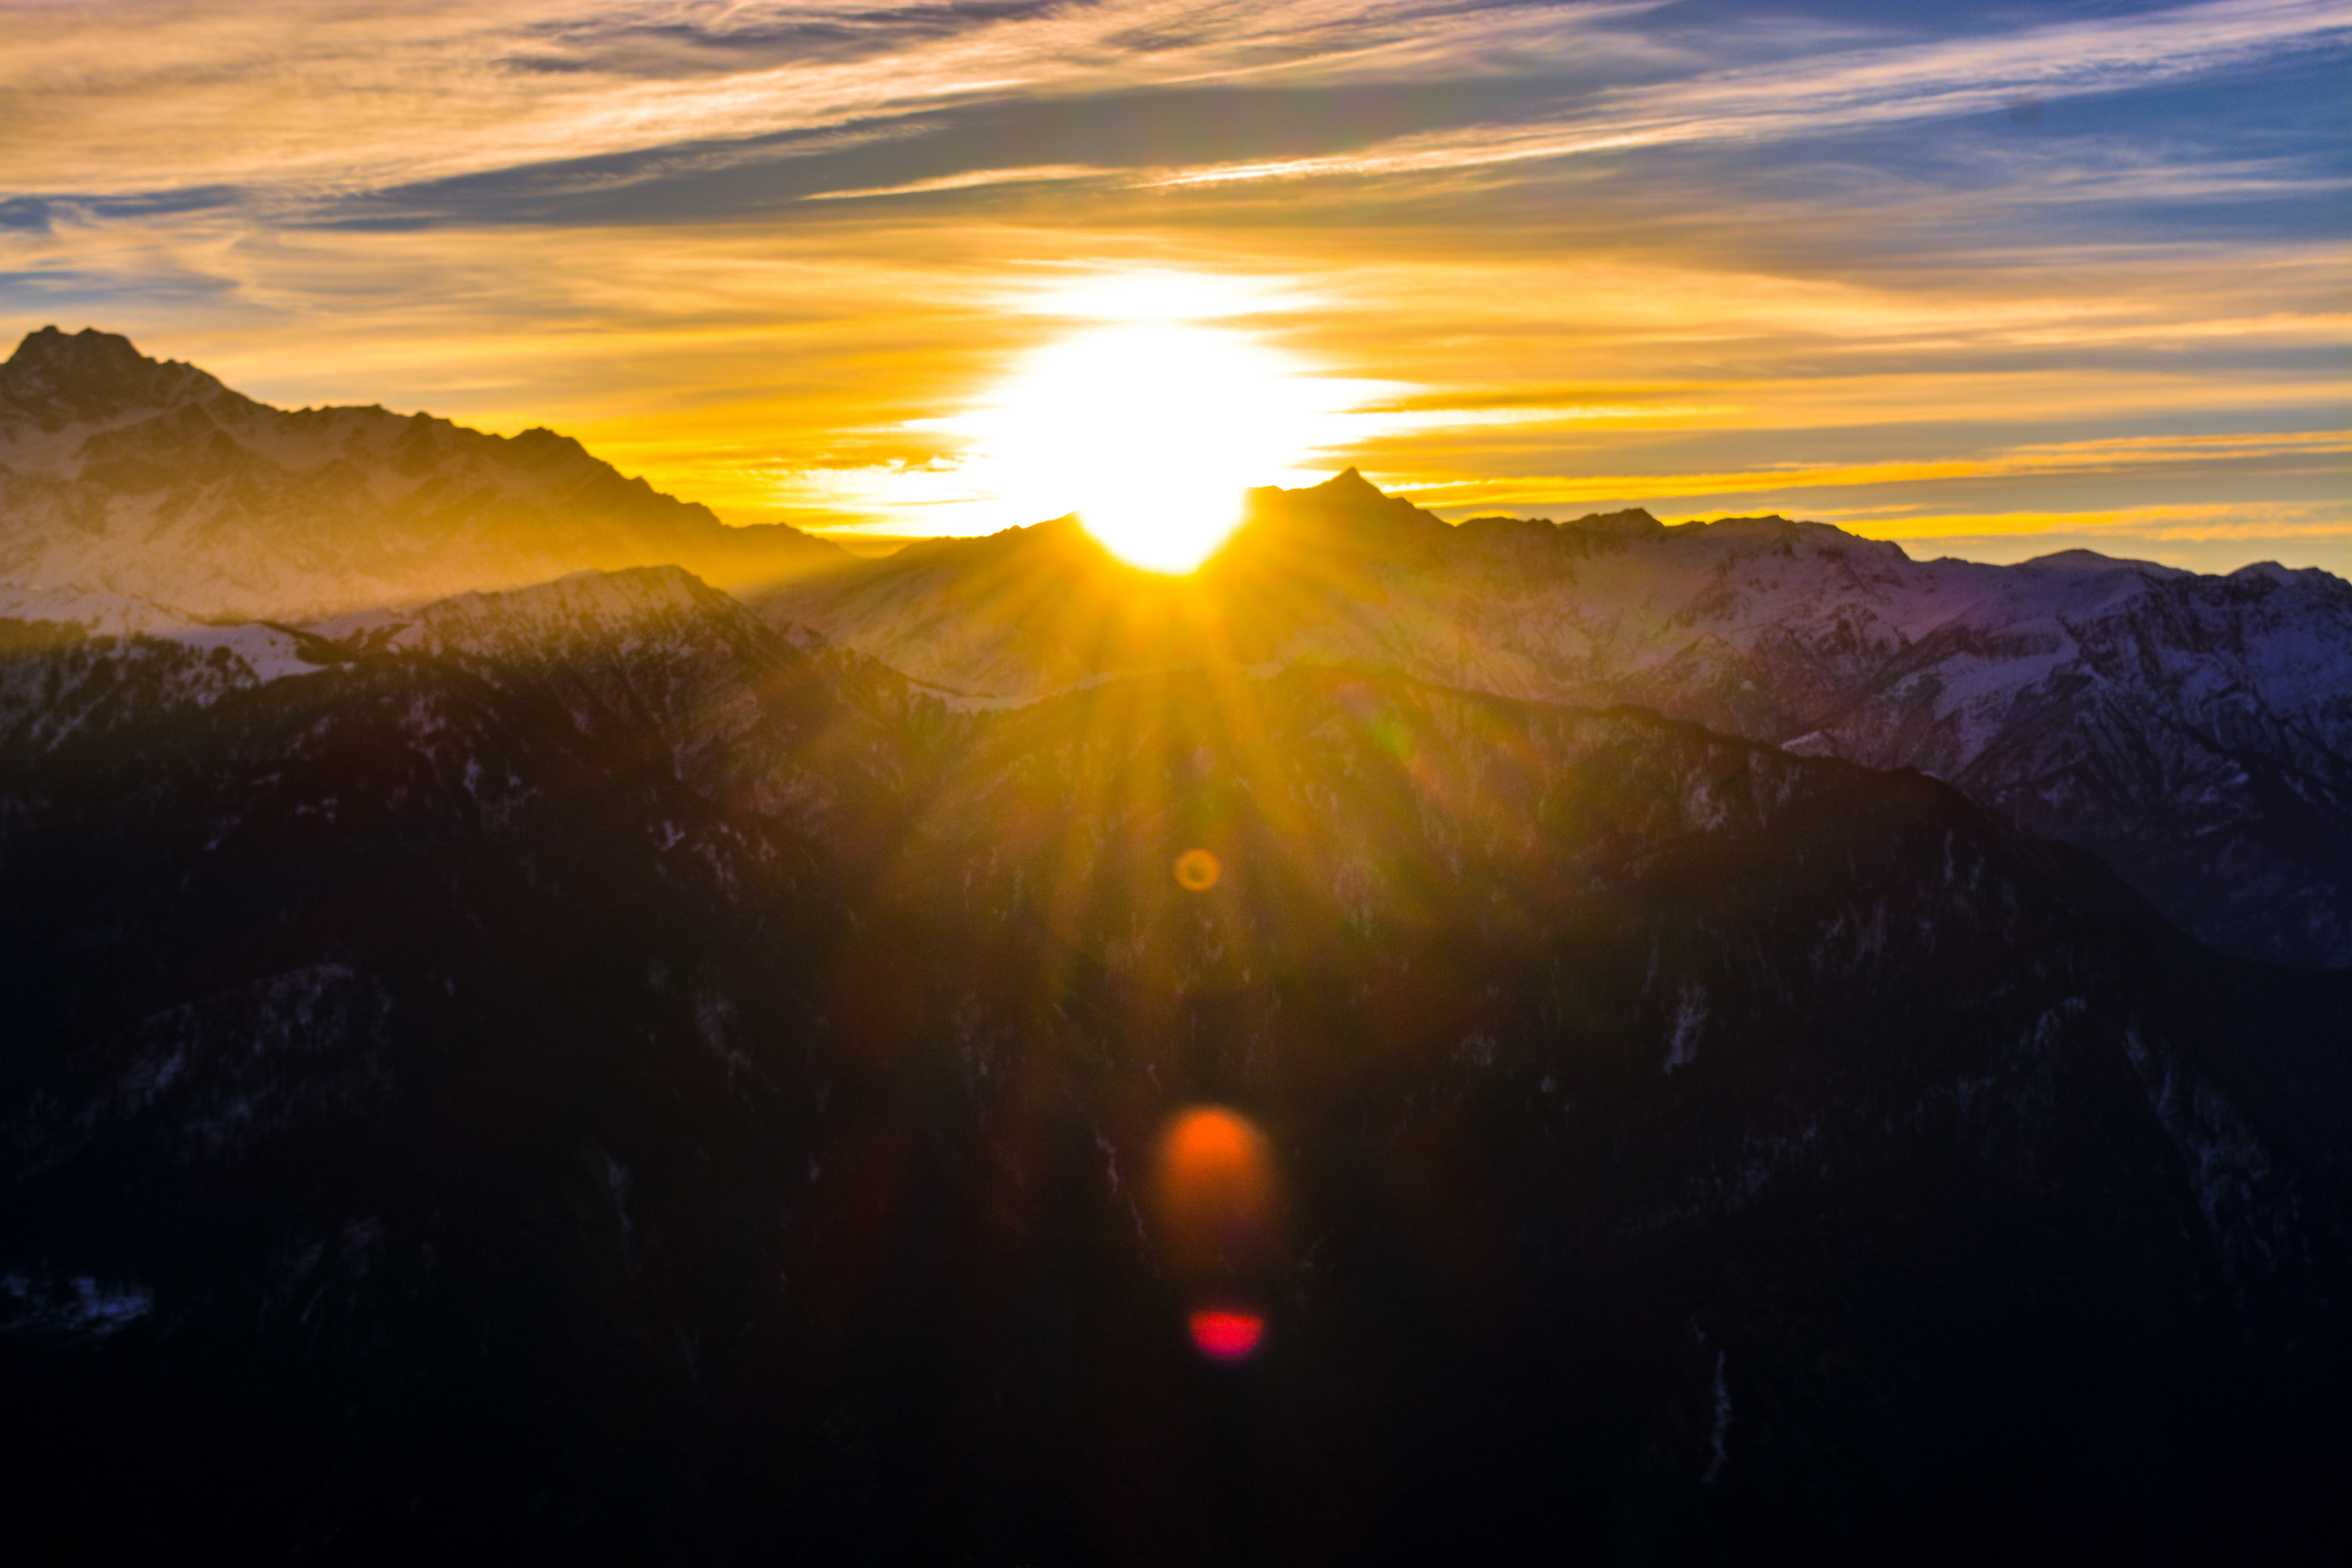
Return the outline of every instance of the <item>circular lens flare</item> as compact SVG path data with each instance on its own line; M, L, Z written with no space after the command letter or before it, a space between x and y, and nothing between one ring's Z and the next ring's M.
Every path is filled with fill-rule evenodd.
M1178 884L1189 891L1202 892L1214 887L1221 876L1221 867L1216 856L1203 848L1192 848L1179 857L1174 865L1174 875Z

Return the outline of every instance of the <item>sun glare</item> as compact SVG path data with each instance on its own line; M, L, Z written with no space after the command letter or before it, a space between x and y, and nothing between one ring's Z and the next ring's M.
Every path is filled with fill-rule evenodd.
M977 414L953 423L978 440L974 469L1004 501L1036 520L1074 512L1107 548L1135 565L1170 574L1188 572L1213 552L1239 521L1244 490L1286 479L1310 451L1329 442L1331 419L1353 401L1351 384L1316 377L1245 331L1201 321L1241 296L1180 275L1088 279L1070 289L1066 313L1097 321L1031 352Z

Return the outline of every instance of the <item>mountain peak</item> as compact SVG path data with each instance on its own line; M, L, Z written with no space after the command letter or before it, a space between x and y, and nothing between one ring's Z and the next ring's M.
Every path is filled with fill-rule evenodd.
M1314 492L1335 500L1344 498L1387 499L1386 495L1364 478L1356 467L1350 466L1331 479L1311 489Z
M125 336L89 327L70 335L52 323L26 334L7 363L9 367L107 363L121 366L149 363Z
M31 415L46 426L103 417L132 408L170 406L226 391L213 376L180 362L153 360L141 353L127 337L89 328L70 334L50 324L27 334L0 370L0 402Z
M1635 507L1607 513L1589 513L1562 526L1586 531L1614 534L1644 535L1662 532L1664 525L1645 509Z
M1352 466L1321 484L1295 490L1268 487L1250 492L1250 514L1257 522L1274 521L1286 534L1305 531L1332 542L1376 543L1385 549L1416 540L1424 542L1450 532L1449 525L1402 498L1382 492Z

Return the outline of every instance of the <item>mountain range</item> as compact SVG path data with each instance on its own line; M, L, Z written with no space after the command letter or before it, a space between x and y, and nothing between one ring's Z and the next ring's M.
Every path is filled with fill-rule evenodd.
M1666 526L1640 510L1551 521L1486 517L1454 526L1378 491L1352 470L1310 490L1257 492L1244 527L1194 580L1151 581L1112 560L1067 520L973 542L944 542L772 587L750 600L778 624L801 624L951 689L1024 700L1114 672L1218 660L1247 667L1350 664L1394 669L1437 685L1569 705L1636 704L1785 749L1931 773L2027 826L2098 851L2175 920L2221 949L2294 963L2352 964L2352 585L2324 572L2255 564L2221 578L2072 551L2012 566L1910 559L1898 546L1775 516Z
M674 563L741 596L775 626L809 628L960 698L1019 703L1121 673L1195 666L1363 665L1461 689L1573 705L1634 704L1786 749L1930 773L2024 826L2099 852L2172 919L2224 951L2294 964L2352 964L2352 586L2326 573L2257 563L2221 578L2072 551L2012 566L1911 559L1896 545L1771 516L1668 526L1638 510L1570 520L1478 518L1454 527L1347 472L1313 489L1257 491L1234 540L1193 578L1169 579L1123 565L1070 519L863 560L778 523L736 529L621 475L549 431L500 438L378 409L275 410L239 396L194 367L147 360L119 336L45 329L26 338L0 376L0 614L99 631L171 634L225 621L295 623L614 567Z
M2071 556L2005 569L1936 561L1780 520L1442 522L1356 478L1260 496L1227 551L1192 580L1133 574L1066 522L845 561L727 593L682 563L556 560L549 581L340 599L361 577L251 545L285 516L205 489L207 528L159 532L79 456L51 460L22 532L92 519L79 554L41 553L4 514L19 612L0 632L0 1384L21 1436L0 1516L12 1561L232 1554L243 1560L1261 1562L1921 1560L2336 1561L2352 1426L2352 973L2247 956L2315 926L2343 743L2343 584L2266 568L2218 579ZM1265 1338L1244 1363L1203 1360L1145 1201L1160 1128L1206 1102L1262 1127L1282 1193L1268 1259L1244 1288ZM2250 895L2219 942L2145 893L2161 868L2031 815L2086 809L2157 811L2215 894L2304 865L2305 899ZM208 539L292 610L257 620L194 615ZM121 429L58 356L121 357L87 333L45 345L43 408ZM368 581L391 584L427 512L395 498L365 531ZM523 513L502 505L430 515L468 551ZM517 445L453 432L478 478ZM138 397L217 384L157 365Z

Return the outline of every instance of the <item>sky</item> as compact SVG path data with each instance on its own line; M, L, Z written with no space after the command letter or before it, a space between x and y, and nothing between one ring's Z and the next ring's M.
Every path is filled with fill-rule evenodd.
M2352 4L2273 0L2182 5L1727 0L1559 5L1122 0L873 5L636 0L240 0L239 5L0 0L0 332L98 325L283 406L377 403L508 433L543 424L730 521L932 535L1042 520L1049 495L1004 484L1008 402L1055 363L1100 363L1142 319L1213 350L1202 363L1263 367L1278 396L1234 399L1223 416L1276 437L1248 450L1265 482L1306 483L1348 466L1452 519L1501 512L1563 519L1638 504L1668 520L1779 511L1903 542L1913 554L2010 561L2076 546L2215 572L2265 559L2352 575ZM1105 459L1145 491L1196 467L1182 443L1139 441ZM1182 385L1149 405L1218 403Z

